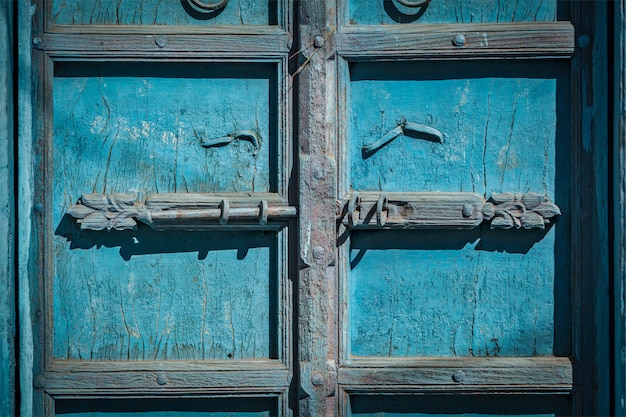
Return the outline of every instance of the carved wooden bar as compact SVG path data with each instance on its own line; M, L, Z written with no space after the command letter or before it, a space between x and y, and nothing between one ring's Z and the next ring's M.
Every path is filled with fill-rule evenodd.
M551 220L561 214L559 207L540 194L534 193L519 194L515 193L494 193L487 202L483 196L475 193L435 192L405 193L401 192L353 192L347 201L340 205L339 217L344 225L353 229L377 228L414 229L424 228L431 229L470 229L478 227L484 222L489 222L490 229L544 229Z
M83 194L77 204L69 208L67 213L76 219L83 230L124 230L135 229L139 221L156 230L202 230L228 226L235 228L275 228L277 219L283 221L296 215L297 209L271 193L249 195L233 194L201 194L163 193L151 196L144 202L137 201L135 195L125 194Z

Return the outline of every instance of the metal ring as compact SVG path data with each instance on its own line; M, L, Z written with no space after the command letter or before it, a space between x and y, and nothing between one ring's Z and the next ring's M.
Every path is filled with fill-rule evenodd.
M268 214L268 204L266 200L261 200L260 204L259 205L259 221L261 225L265 225L267 224Z
M387 215L383 216L383 210L387 210L387 198L384 194L380 194L376 206L376 217L378 226L381 227L385 226L387 218Z
M405 0L397 0L399 4L409 7L421 7L425 5L431 1L432 0L419 0L415 1Z
M358 192L353 192L350 197L347 210L348 220L349 227L355 227L358 221L358 215L356 211L360 204L360 200Z
M221 212L220 216L219 221L220 224L224 225L228 222L230 213L229 214L230 206L229 201L225 199L223 199L220 204Z
M217 10L222 8L225 7L228 2L228 0L221 0L215 3L210 3L204 2L200 0L188 0L191 4L199 9L209 12Z

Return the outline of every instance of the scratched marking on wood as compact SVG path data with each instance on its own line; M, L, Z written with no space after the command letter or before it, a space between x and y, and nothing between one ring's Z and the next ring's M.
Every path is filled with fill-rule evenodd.
M208 13L201 13L194 10L187 0L164 1L160 0L147 0L133 1L129 0L113 1L87 0L52 0L52 15L54 23L62 25L99 25L103 24L112 25L247 25L260 25L275 24L277 19L277 5L275 0L262 1L258 0L230 0L224 8ZM203 1L203 3L213 3L216 1Z
M59 359L90 360L156 360L277 358L277 280L276 273L277 237L275 232L168 232L167 236L147 228L103 236L96 233L78 232L71 224L63 223L57 230L57 235L62 235L71 241L71 245L61 236L55 236L55 272L53 288L54 309L54 358Z
M514 240L503 238L504 231L485 230L468 231L421 231L417 234L386 231L353 233L351 248L351 272L349 280L349 306L351 354L355 356L534 356L553 355L555 339L568 338L560 329L568 327L568 319L555 319L555 310L567 304L567 294L555 294L554 285L560 288L568 277L561 273L555 277L555 270L562 267L554 258L555 233L553 229L546 234L539 232L516 236Z
M557 144L569 140L569 109L567 66L560 63L540 67L532 64L514 63L478 63L468 62L455 66L424 62L417 64L396 64L392 67L381 64L355 64L351 65L349 154L351 189L363 191L470 191L485 195L500 192L539 192L554 200ZM404 120L433 127L444 135L443 143L408 138L391 142L371 156L363 157L362 148L384 136Z
M513 1L489 0L432 0L424 7L410 7L402 5L398 0L350 0L350 22L354 24L377 24L414 23L471 23L552 21L557 19L557 0L535 0Z
M57 65L53 91L54 129L55 193L59 196L65 195L64 204L73 203L85 192L154 194L160 192L267 192L276 190L277 174L270 171L276 157L276 107L272 77L275 73L270 65L180 64L159 63L136 66L121 63L105 64L86 64ZM258 136L258 147L248 141L236 140L227 146L204 148L201 140L224 136L238 130L253 130Z

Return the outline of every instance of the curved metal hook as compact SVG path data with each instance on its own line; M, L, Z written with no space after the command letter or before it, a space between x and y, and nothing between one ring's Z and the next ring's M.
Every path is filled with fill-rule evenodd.
M226 136L222 137L206 139L205 138L201 139L201 146L206 148L224 146L231 143L236 139L248 141L248 142L252 143L254 150L252 155L256 155L259 149L259 139L256 133L252 131L243 130L245 131L238 131L231 133Z
M421 7L429 3L432 0L419 0L415 1L407 0L397 0L399 4L409 7Z
M190 4L191 4L202 11L211 12L225 7L229 0L221 0L217 2L213 3L206 2L199 0L188 0Z
M406 121L401 123L378 140L370 145L366 145L362 147L362 155L364 159L368 158L380 149L391 142L398 137L402 135L426 140L439 143L443 143L443 136L441 132L432 127L416 123Z

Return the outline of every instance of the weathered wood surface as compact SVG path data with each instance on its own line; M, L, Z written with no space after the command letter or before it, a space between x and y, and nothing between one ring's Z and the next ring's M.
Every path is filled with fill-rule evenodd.
M614 361L615 383L615 394L613 407L616 415L626 415L626 409L626 214L626 159L626 0L621 0L614 3L615 29L614 40L615 66L614 71L616 96L615 100L613 133L614 201L613 212L621 215L614 215L614 257L615 261L614 286L614 317L615 357Z
M213 370L205 369L200 372L162 369L151 371L138 371L120 370L113 373L104 367L100 370L76 372L46 372L40 380L47 393L56 396L101 395L122 394L126 395L151 394L220 393L231 393L235 390L243 392L267 392L282 393L287 387L289 369L278 369L258 364L254 370L239 370L235 369L219 370Z
M46 2L49 7L53 23L60 25L197 25L261 25L276 24L278 18L279 2L272 0L261 1L257 0L229 0L224 8L208 13L202 13L193 8L188 0L163 2L158 0L124 1L115 2L92 0L54 0ZM208 4L218 2L210 0L201 2Z
M142 230L128 234L103 237L77 234L71 231L57 230L59 234L69 234L74 250L68 250L68 243L59 236L55 241L54 276L53 280L54 358L66 360L160 360L277 358L279 337L277 264L278 246L277 233L249 232L197 232L171 232L165 236Z
M205 30L201 31L188 28L177 31L165 28L152 28L148 30L135 28L126 30L122 33L111 33L111 27L90 27L84 29L77 33L66 30L56 30L38 37L34 42L34 47L45 50L55 57L81 56L86 57L99 57L103 56L114 57L194 57L198 54L210 54L214 57L224 56L237 58L256 57L262 54L267 57L280 57L288 52L291 40L288 34L281 30L268 28L256 28L234 32L226 30L213 31Z
M567 264L555 255L555 227L545 234L539 231L511 239L505 231L449 231L425 230L409 235L403 231L365 231L354 234L351 239L350 269L347 286L349 352L356 356L396 357L419 356L535 356L566 355L569 351L569 319L561 314L568 310L569 299L554 288L567 287Z
M16 368L15 343L16 329L15 276L15 246L16 242L14 186L15 180L14 141L16 127L14 123L14 99L17 94L14 90L14 34L14 2L0 2L0 415L10 417L15 414L16 407L15 400L16 396L15 385Z
M363 60L370 57L375 58L447 58L454 59L469 58L538 57L570 57L574 51L574 27L568 22L521 24L468 24L427 26L416 25L391 27L359 26L347 27L337 34L337 50L340 55L355 60Z
M330 417L337 415L337 338L338 334L336 310L337 300L337 273L334 264L336 258L335 213L337 190L336 134L334 130L336 113L336 60L332 59L334 55L333 36L327 36L336 26L336 2L332 0L302 1L298 3L300 20L299 45L308 46L299 61L303 66L295 81L298 85L298 137L300 210L299 235L300 266L299 277L298 341L299 379L299 414L303 417ZM318 48L314 48L316 36ZM326 37L325 43L318 41Z
M399 63L353 63L350 67L350 82L346 89L350 108L345 110L349 119L348 148L350 188L354 190L396 192L422 191L473 192L484 195L501 192L536 192L547 196L554 201L556 188L556 168L565 158L566 144L570 137L569 67L566 62L491 62L488 66L472 60L459 65L441 62ZM393 141L373 155L363 155L362 148L381 137L404 119L436 128L444 135L443 143L411 139Z
M586 35L578 38L579 52L572 61L572 74L580 74L573 86L572 103L576 103L573 110L577 123L573 127L572 173L575 177L572 198L572 224L576 225L572 234L572 270L576 279L573 283L573 300L575 308L573 312L573 355L576 359L575 374L580 382L582 395L575 397L574 415L610 415L610 366L607 360L610 355L609 311L609 236L607 232L613 225L608 223L608 141L600 139L606 136L608 129L608 91L607 42L608 2L572 2L572 17L578 33Z
M519 194L513 193L501 193L493 194L488 201L476 193L419 193L353 192L338 214L343 224L350 229L376 228L427 229L471 229L479 226L485 221L489 224L491 229L545 229L555 217L561 214L559 207L552 203L542 195L534 193Z
M371 360L356 358L347 366L340 368L339 374L343 389L351 393L382 392L392 393L417 391L430 392L516 392L571 393L573 386L573 375L572 366L568 358L544 357L546 358L494 358L412 359L406 358L390 360Z
M566 6L554 0L535 0L513 1L487 0L459 0L455 1L433 0L421 7L407 7L397 0L348 0L349 14L349 20L351 24L367 25L385 25L413 23L417 25L428 23L493 23L554 21L558 18L564 18L567 10L558 10ZM408 3L416 4L416 0Z
M277 172L269 172L276 167L277 119L275 68L267 64L188 64L183 67L170 63L148 64L138 67L122 63L82 63L78 64L57 64L53 86L54 126L55 195L76 200L88 190L103 193L214 192L267 192L277 190ZM208 148L201 147L201 139L220 136L240 127L256 131L260 139L260 148L255 154L253 144L239 140L226 147ZM241 91L245 91L245 100L241 99Z

